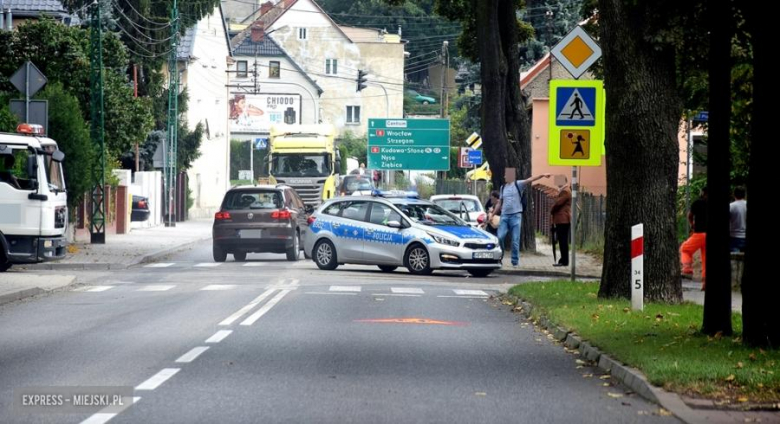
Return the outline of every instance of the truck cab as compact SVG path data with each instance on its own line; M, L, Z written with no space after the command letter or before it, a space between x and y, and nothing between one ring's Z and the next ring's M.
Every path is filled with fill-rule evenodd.
M305 204L316 207L324 201L335 196L339 185L340 154L335 145L335 128L331 125L276 125L271 127L269 143L269 165L270 183L275 184L284 184L294 188Z
M66 242L65 235L68 224L67 197L62 162L65 155L59 150L56 141L44 136L41 125L21 124L17 128L17 134L0 133L0 272L7 270L14 264L25 264L62 259L66 253Z

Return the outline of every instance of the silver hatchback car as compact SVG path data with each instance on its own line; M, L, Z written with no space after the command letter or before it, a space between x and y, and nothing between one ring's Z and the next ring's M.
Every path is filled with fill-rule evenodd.
M477 277L484 277L500 267L503 253L496 237L467 223L434 203L413 198L391 198L376 196L357 196L332 199L322 204L309 219L309 225L306 229L304 248L320 269L332 270L342 264L363 264L378 265L382 271L391 272L403 265L413 274L424 275L430 274L434 269L462 269Z

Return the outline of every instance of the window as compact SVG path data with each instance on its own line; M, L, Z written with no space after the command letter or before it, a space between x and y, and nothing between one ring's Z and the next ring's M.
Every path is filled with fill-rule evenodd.
M338 63L337 59L326 59L326 74L329 75L337 75L337 67Z
M358 202L351 202L346 205L342 211L342 217L346 219L356 220L361 221L365 221L366 214L368 207L369 203L364 201Z
M247 78L248 74L247 75L248 66L247 61L237 61L237 78Z
M324 209L322 213L327 215L338 216L342 205L343 205L343 202L337 202L328 206Z
M305 28L299 28L298 31L298 39L301 40L306 40L307 38L307 29Z
M259 191L255 192L241 191L231 191L226 196L224 209L229 210L256 209L280 209L283 205L283 200L280 191Z
M360 106L347 106L346 115L346 124L360 124Z
M379 203L373 203L370 215L370 222L374 224L387 226L387 222L394 221L401 222L401 217L399 213L393 210L390 206Z
M269 64L269 78L280 78L280 62L278 61L270 61Z

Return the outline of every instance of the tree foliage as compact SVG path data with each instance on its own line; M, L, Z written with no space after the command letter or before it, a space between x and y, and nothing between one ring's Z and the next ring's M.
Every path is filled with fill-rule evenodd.
M95 152L86 123L82 115L78 101L75 96L65 90L61 83L57 82L48 85L39 96L49 101L49 136L57 141L59 149L66 155L63 163L69 206L73 211L83 197L92 187L91 170L95 160Z
M32 61L51 82L60 82L64 90L76 97L84 120L90 121L90 85L89 30L63 25L50 19L43 19L38 21L29 21L17 27L16 31L4 36L6 43L4 60L0 62L0 91L16 94L16 90L7 79L27 60ZM149 99L135 98L125 73L128 59L122 41L114 34L106 33L103 42L105 130L106 145L111 156L116 157L135 142L143 140L152 126Z

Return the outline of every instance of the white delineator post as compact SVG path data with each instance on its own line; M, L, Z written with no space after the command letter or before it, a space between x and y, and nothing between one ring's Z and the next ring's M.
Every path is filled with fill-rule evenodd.
M631 276L631 304L633 310L643 310L643 294L644 290L643 277L643 224L632 226L631 233Z

